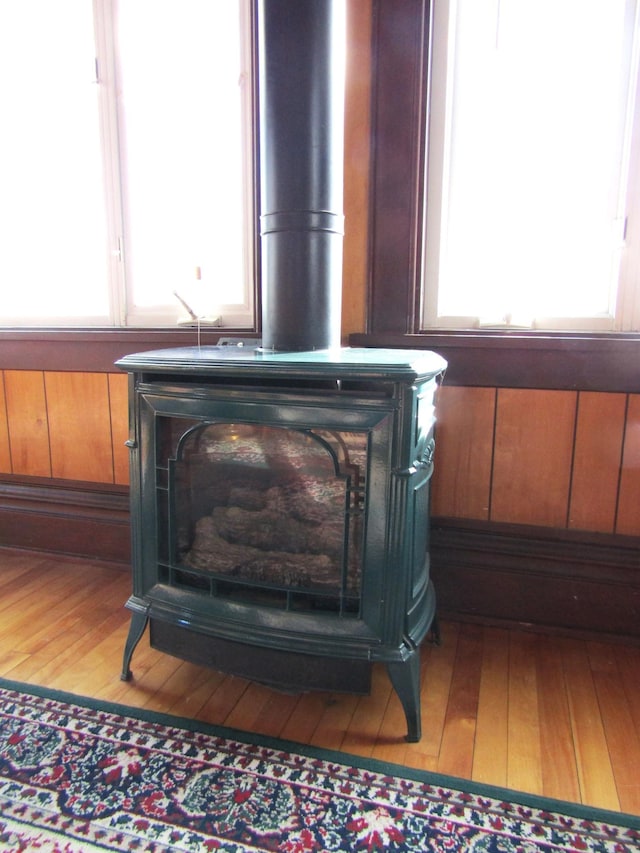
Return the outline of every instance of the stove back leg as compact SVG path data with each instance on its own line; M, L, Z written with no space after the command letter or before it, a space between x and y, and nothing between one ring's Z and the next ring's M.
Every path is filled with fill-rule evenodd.
M418 742L421 738L420 678L420 658L419 649L415 648L410 654L407 660L403 662L391 662L386 665L391 681L404 709L408 731L405 739L409 742Z

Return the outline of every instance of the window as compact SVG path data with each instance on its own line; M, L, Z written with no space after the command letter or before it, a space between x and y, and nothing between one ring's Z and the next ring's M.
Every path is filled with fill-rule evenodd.
M485 327L610 330L640 330L640 304L637 265L639 239L630 208L640 155L640 140L632 135L640 43L637 0L494 0L439 0L434 7L431 67L431 88L423 294L421 313L422 327Z
M0 288L0 322L4 325L174 325L184 319L237 327L253 327L254 257L251 24L248 0L217 2L209 0L59 0L16 0L0 4L0 88L5 132L0 140Z

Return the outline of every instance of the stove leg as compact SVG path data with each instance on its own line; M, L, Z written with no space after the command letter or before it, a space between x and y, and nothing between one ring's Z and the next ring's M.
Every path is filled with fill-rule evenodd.
M123 666L121 676L121 680L126 681L130 680L132 676L130 665L131 658L135 649L143 634L148 621L148 616L146 611L134 611L132 614L129 632L125 645L123 661Z
M393 686L402 704L406 718L408 730L406 737L407 742L418 742L421 738L420 680L420 658L419 649L414 649L407 660L401 663L390 662L386 665Z
M438 618L436 613L433 618L431 625L430 632L430 639L431 643L437 646L441 646L441 635L439 623Z

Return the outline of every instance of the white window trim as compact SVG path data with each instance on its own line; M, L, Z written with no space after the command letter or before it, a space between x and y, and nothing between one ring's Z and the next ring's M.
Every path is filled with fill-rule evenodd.
M119 144L116 100L115 96L116 88L115 51L113 36L114 20L113 4L107 0L94 0L94 23L96 46L96 57L101 139L103 150L103 166L105 193L105 202L107 210L107 261L111 325L126 326L124 265L123 260L124 229L119 172Z
M153 328L183 328L190 325L196 328L200 323L177 324L184 312L177 299L171 304L157 306L142 310L131 306L127 291L126 250L127 239L122 188L124 170L119 129L122 121L118 101L118 73L116 56L115 29L118 3L129 0L92 0L96 57L96 82L98 94L101 142L103 151L103 179L106 211L105 258L108 283L109 315L59 317L30 315L26 317L2 315L0 322L4 327L35 328ZM255 284L255 236L253 142L251 132L246 134L243 150L245 184L243 188L246 242L243 301L238 303L216 305L216 322L199 321L203 328L211 326L222 329L254 330L256 325ZM252 82L249 75L244 81L246 96L244 100L245 119L249 130L253 125ZM251 31L251 0L242 0L241 11L247 34ZM251 38L244 40L245 67L250 67Z
M524 329L558 331L640 331L640 2L636 4L633 26L629 99L630 104L628 126L625 135L625 147L618 215L625 231L620 250L620 262L615 315L576 318L568 317L505 318L504 322L483 324L480 318L473 316L438 316L438 289L442 260L443 223L447 220L447 204L445 188L448 184L450 166L448 153L447 134L451 124L453 90L451 70L453 66L455 46L450 34L455 31L457 0L440 0L432 5L432 31L430 64L431 100L428 121L428 149L423 213L425 222L422 261L421 316L423 329L483 329L509 330Z
M110 207L113 211L114 230L112 255L117 263L117 282L114 288L114 313L123 327L152 327L199 326L225 329L236 328L249 330L255 328L255 273L254 240L251 236L254 230L254 192L251 178L253 154L252 133L248 132L245 136L243 149L244 173L244 228L248 237L245 244L243 302L216 305L215 311L197 321L187 322L178 298L170 304L140 309L133 304L127 282L128 275L127 254L128 237L123 212L122 181L126 180L123 157L118 156L123 178L112 183L113 197ZM116 141L119 153L120 138L116 129L122 125L123 115L117 97L117 77L114 16L117 11L117 3L129 0L93 0L107 9L108 36L111 43L106 46L110 53L108 63L116 84L109 87L109 107L111 114L106 124L117 127L105 144ZM244 78L243 117L249 132L252 126L252 100L250 72ZM246 33L251 32L251 5L249 0L240 3L242 24ZM250 38L242 42L242 67L251 68Z

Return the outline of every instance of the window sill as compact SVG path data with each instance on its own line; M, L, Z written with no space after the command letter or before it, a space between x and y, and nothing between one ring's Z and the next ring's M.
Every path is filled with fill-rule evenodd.
M117 372L113 362L130 353L166 348L195 345L198 340L195 328L165 327L158 328L0 328L0 369L105 372ZM201 344L213 345L222 337L242 336L244 338L259 337L247 329L237 330L227 328L202 329L200 337Z
M480 330L434 330L415 334L378 333L350 335L351 346L397 347L435 350L448 361L447 385L553 389L640 393L640 333L537 332Z
M446 380L451 385L621 392L640 393L640 335L636 333L509 332L482 330L436 330L406 335L392 333L369 334L359 333L350 335L349 344L353 346L429 349L440 353L449 363ZM0 328L0 369L114 372L114 361L129 353L196 344L196 332L192 329L173 328L143 329L58 329ZM202 330L201 343L211 345L223 336L259 337L245 330Z

